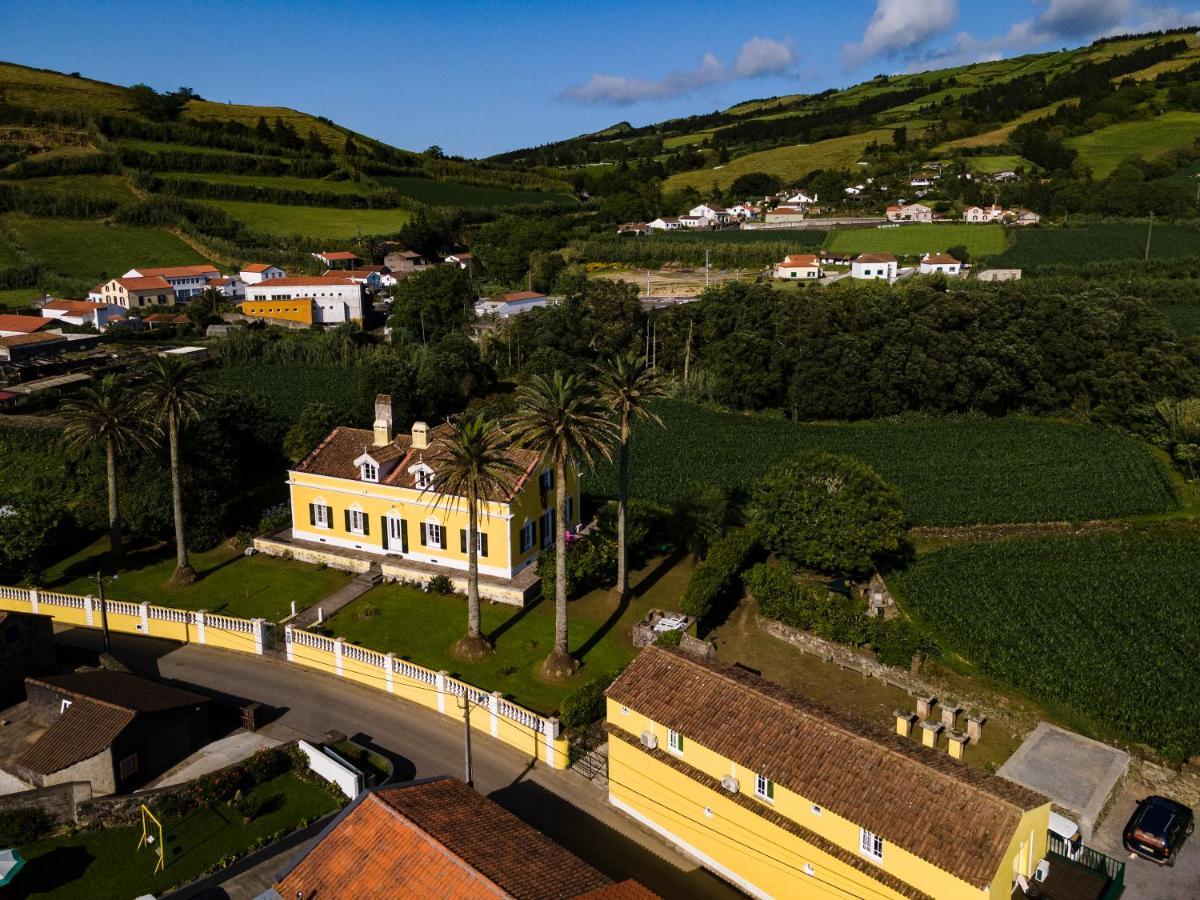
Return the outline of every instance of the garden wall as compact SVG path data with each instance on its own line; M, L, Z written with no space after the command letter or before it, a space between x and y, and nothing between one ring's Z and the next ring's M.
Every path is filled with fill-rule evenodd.
M39 789L31 790L0 796L0 814L27 808L38 808L50 816L56 825L71 824L78 824L80 820L79 812L92 798L91 786L89 782L70 782Z

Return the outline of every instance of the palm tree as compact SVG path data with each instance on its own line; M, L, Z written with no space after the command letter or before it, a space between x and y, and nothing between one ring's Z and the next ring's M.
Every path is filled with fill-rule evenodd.
M195 573L188 561L184 514L182 501L179 456L179 437L181 429L198 418L200 412L211 396L205 383L201 369L189 360L174 356L157 356L148 368L145 399L146 411L160 430L164 428L169 443L173 514L176 541L177 565L171 577L172 583L189 584L195 580Z
M645 357L632 352L616 355L597 367L601 395L607 405L616 412L619 423L619 466L617 522L618 566L615 592L621 600L628 595L628 552L626 535L631 427L633 419L646 419L662 427L662 419L647 407L649 402L664 395L664 385L656 369L649 368Z
M597 454L611 460L610 446L616 431L610 413L594 387L577 375L564 376L557 371L552 378L535 375L516 390L517 411L508 420L514 442L539 452L542 463L553 465L555 482L556 624L554 648L543 664L543 676L559 680L569 678L576 668L568 649L565 533L567 485L566 476L568 465L574 460L594 464Z
M520 473L521 469L505 449L506 440L497 422L482 415L461 418L455 423L453 433L441 442L435 457L431 460L437 481L435 506L443 501L456 504L464 497L468 505L468 627L466 636L456 644L456 654L468 658L477 659L489 653L491 648L481 632L478 560L478 525L480 508L487 499L504 497L509 494Z
M76 397L63 403L62 410L67 420L60 440L67 452L76 458L82 458L99 443L105 451L108 499L109 547L111 557L118 560L123 553L117 471L117 459L136 446L148 446L151 442L129 392L114 375L106 375L98 383L83 388Z

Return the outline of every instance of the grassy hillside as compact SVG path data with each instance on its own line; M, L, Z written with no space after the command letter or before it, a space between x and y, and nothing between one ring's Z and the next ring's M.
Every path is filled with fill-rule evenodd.
M363 235L393 233L411 218L411 212L402 209L380 210L361 210L217 200L210 202L236 219L247 223L257 230L280 236L297 235L318 238L323 237L347 239Z
M1151 119L1119 123L1068 140L1067 145L1078 151L1082 160L1091 167L1096 177L1105 177L1121 162L1129 157L1154 159L1172 150L1193 145L1200 137L1200 112L1169 111Z

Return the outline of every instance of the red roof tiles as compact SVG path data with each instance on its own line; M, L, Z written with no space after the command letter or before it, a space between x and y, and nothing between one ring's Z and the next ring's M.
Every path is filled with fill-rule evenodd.
M46 327L53 322L39 316L8 314L0 314L0 332L14 332L22 334L30 334Z

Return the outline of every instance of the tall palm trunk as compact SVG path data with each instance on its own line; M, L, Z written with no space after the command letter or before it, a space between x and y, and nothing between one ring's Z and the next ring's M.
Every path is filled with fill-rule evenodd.
M556 459L555 472L556 485L555 506L556 511L554 525L555 531L556 576L555 643L553 655L559 658L559 665L564 666L569 670L573 667L568 650L568 627L566 555L567 551L564 526L566 518L566 500L567 492L565 459Z
M108 437L105 441L107 488L108 494L108 518L110 549L110 556L115 560L121 559L123 552L119 503L116 458L116 448L112 438Z
M479 592L478 537L477 533L478 521L478 497L474 491L470 497L469 523L467 540L468 544L468 640L477 641L481 640L481 618Z
M176 583L189 584L195 580L195 573L189 563L187 549L179 463L179 427L175 414L168 414L168 434L169 442L173 513L176 543L177 565L171 580Z
M626 527L629 469L629 422L627 414L622 414L619 450L619 470L617 524L617 538L618 548L616 593L619 599L625 599L629 593L628 576L628 561Z

